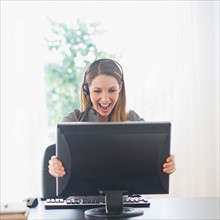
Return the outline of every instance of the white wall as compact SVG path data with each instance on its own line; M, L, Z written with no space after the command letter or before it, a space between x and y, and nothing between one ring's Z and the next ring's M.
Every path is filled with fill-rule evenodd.
M28 2L4 1L1 6L1 127L1 198L24 198L30 195L39 195L41 183L40 176L41 159L44 148L48 144L47 133L47 124L45 94L45 87L43 79L44 69L44 64L49 58L45 51L45 43L43 38L48 31L47 16L59 21L74 22L77 16L87 16L91 19L102 21L102 28L106 30L104 35L96 39L98 45L103 49L120 54L118 58L124 69L128 100L128 108L135 110L148 121L168 120L172 122L172 153L176 155L177 171L171 177L170 196L219 196L219 68L219 1L142 1L138 2L126 1L117 2L113 1L100 2L90 1L75 2L67 1ZM16 182L17 188L13 187Z

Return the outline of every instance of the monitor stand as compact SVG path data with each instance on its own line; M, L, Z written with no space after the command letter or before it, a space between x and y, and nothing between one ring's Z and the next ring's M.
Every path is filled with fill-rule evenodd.
M105 194L105 207L95 208L84 211L86 216L95 217L105 217L103 218L110 217L118 217L120 218L125 217L129 217L138 216L143 214L143 211L141 210L130 207L123 207L123 195L124 191L102 191L100 192Z

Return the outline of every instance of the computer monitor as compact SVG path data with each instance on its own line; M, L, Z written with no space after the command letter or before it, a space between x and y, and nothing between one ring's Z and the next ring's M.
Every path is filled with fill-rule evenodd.
M163 165L170 153L170 146L171 126L171 122L109 122L106 123L102 122L65 122L57 124L57 136L56 153L58 158L62 161L67 175L61 178L57 178L56 185L56 190L57 196L67 197L70 196L91 196L100 195L100 193L104 193L106 197L106 207L99 210L87 210L86 215L99 217L114 216L114 217L133 216L143 214L137 210L122 207L122 197L125 193L129 195L136 194L169 194L169 175L165 174L162 169Z

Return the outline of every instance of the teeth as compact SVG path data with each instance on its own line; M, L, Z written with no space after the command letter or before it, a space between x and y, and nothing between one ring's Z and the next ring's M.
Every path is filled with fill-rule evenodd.
M106 104L99 104L103 107L107 107L109 104L104 105Z

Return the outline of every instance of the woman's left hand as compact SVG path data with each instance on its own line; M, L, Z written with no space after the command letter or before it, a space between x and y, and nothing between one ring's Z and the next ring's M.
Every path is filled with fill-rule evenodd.
M166 161L163 165L163 172L167 173L168 174L173 174L171 173L175 172L176 168L175 160L175 156L174 155L170 155L166 160Z

